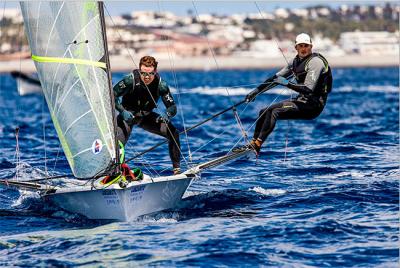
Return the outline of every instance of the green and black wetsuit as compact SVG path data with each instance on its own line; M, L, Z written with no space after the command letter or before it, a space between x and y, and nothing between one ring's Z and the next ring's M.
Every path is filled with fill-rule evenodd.
M304 119L308 120L316 118L320 114L324 108L326 103L328 94L332 88L332 76L331 69L326 59L321 54L313 53L303 59L298 56L295 57L291 65L287 66L278 72L274 77L267 79L264 83L259 86L259 92L269 85L272 80L278 76L282 76L288 78L294 76L297 83L289 83L287 87L299 93L294 99L285 100L270 106L261 110L257 121L253 138L258 139L264 142L274 128L277 120L298 119Z
M166 108L166 115L170 118L176 115L177 109L173 98L166 82L157 74L152 82L146 86L140 77L139 70L134 70L131 74L127 75L113 87L116 105L116 109L120 112L127 110L131 112L134 116L133 124L129 124L123 120L121 115L117 116L118 131L117 132L117 139L126 144L131 133L134 124L145 130L168 139L169 143L169 152L174 168L180 167L180 148L179 133L170 121L168 124L156 119L161 115L152 111L157 107L157 101L161 98Z

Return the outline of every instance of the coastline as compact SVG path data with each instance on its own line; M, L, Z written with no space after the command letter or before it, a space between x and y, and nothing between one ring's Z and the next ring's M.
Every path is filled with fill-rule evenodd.
M227 69L265 69L280 68L287 64L283 56L276 58L259 58L231 56L227 57L219 56L214 58L210 56L198 57L187 57L183 58L179 57L166 58L156 56L159 63L159 70L198 70L203 71ZM338 57L326 57L332 68L371 67L392 67L399 66L399 55L372 56L358 55L347 55ZM27 73L31 73L36 71L33 61L30 59L21 59L23 60L0 61L0 73L6 73L16 69ZM110 64L113 72L128 72L135 68L139 61L139 57L134 57L133 59L129 56L119 56L110 56Z

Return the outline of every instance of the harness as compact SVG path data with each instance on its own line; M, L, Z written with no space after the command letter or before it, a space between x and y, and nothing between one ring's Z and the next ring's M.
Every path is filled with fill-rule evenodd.
M132 89L129 90L128 93L123 96L122 101L122 105L127 109L134 112L136 114L138 113L143 115L147 114L156 108L156 104L160 97L160 92L159 87L161 80L160 76L157 73L154 79L150 84L146 86L141 79L140 76L139 70L136 69L132 71L133 81Z
M313 99L322 104L326 103L327 95L331 92L332 86L332 76L331 69L326 59L321 54L317 53L313 53L307 57L303 59L299 57L295 57L293 61L292 68L293 72L298 83L304 83L308 70L308 64L313 57L318 57L323 61L324 65L324 70L320 75L317 82L313 92L310 96L306 96L300 95L300 98L305 99Z

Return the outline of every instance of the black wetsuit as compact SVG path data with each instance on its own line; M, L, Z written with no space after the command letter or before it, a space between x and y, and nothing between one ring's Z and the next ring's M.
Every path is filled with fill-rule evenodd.
M273 77L268 79L257 88L260 93L272 80L278 76L282 76L287 78L293 76L296 80L297 84L293 83L289 83L287 87L299 93L295 98L279 102L261 110L256 125L253 138L258 139L264 142L273 130L277 120L296 119L304 119L308 120L316 118L320 114L324 108L327 100L327 96L332 87L332 77L331 70L327 61L323 56L317 53L313 53L305 58L295 57L292 64L284 68Z
M126 76L113 87L116 104L116 108L120 113L124 110L131 112L134 116L134 121L130 124L123 120L121 113L117 117L117 122L118 126L117 135L117 139L126 144L131 133L133 125L136 125L145 130L168 139L169 145L169 153L173 164L173 168L180 168L180 148L179 133L170 121L168 124L156 119L161 115L152 111L157 107L157 101L161 98L167 109L166 112L169 118L174 117L177 111L175 103L168 86L166 82L162 81L161 77L157 74L152 82L147 87L140 78L139 70L134 70L132 73Z

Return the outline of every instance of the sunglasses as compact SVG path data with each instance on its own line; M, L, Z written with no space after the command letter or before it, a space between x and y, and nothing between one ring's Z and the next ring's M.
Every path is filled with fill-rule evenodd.
M140 71L140 74L145 77L150 76L154 76L155 74L155 72L148 72Z
M308 44L298 44L297 46L301 48L307 48L311 46Z

